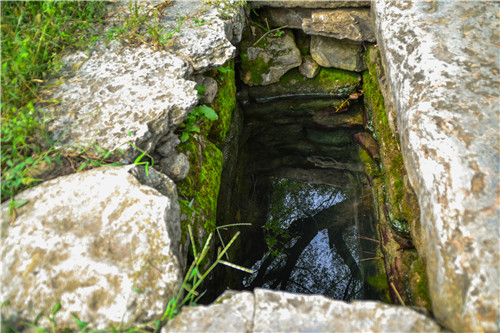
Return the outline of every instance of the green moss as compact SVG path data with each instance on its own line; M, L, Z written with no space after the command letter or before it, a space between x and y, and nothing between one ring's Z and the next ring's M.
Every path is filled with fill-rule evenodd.
M366 150L360 147L359 147L358 151L358 155L360 160L365 166L365 170L368 175L372 177L377 177L381 175L380 170L376 162L374 161Z
M425 307L430 311L432 311L432 307L425 270L425 264L421 260L416 251L408 251L404 259L408 266L408 278L406 288L409 292L410 300L411 298L412 305Z
M363 89L366 103L373 119L374 131L375 136L378 140L379 144L383 151L380 151L382 168L385 172L385 189L389 211L396 221L408 221L409 217L402 213L400 209L404 195L404 182L402 177L406 174L401 153L399 149L399 143L397 138L393 133L390 127L386 110L384 98L380 90L376 74L375 64L370 61L369 52L367 52L366 59L367 65L369 70L364 72L363 77Z
M193 136L185 143L178 146L179 150L188 155L190 163L190 170L186 179L178 183L179 196L181 199L181 212L187 216L187 223L193 227L193 230L197 230L201 227L209 233L215 230L216 222L216 209L219 190L223 159L221 151L213 144L199 137L197 138ZM186 236L187 224L182 223L183 238Z
M240 55L241 61L241 67L243 72L250 73L250 82L256 85L260 85L263 80L261 75L268 74L270 70L268 66L264 60L259 56L255 59L251 61L249 61L246 55L246 52L242 52L241 57Z
M334 84L340 86L346 86L355 87L359 85L358 74L354 72L333 68L321 68L316 78L320 84Z
M232 113L236 105L236 87L235 83L234 60L230 60L224 68L228 69L226 73L218 72L215 78L218 84L218 92L216 97L210 106L217 112L219 119L213 123L210 129L209 138L220 150L225 142L226 135L229 129L231 122Z

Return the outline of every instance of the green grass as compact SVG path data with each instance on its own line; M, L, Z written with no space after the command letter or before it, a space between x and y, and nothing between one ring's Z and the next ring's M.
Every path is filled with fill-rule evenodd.
M83 1L59 2L39 2L9 1L1 4L1 129L1 197L2 201L12 197L23 189L37 184L38 180L27 175L27 171L39 162L56 163L60 162L60 155L50 147L54 145L47 136L44 114L34 107L41 87L46 79L61 68L60 54L68 48L84 48L96 41L100 32L96 30L106 13L104 2Z

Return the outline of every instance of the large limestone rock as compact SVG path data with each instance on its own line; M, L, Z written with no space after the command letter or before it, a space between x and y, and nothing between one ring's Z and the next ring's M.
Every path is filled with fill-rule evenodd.
M201 72L222 65L235 56L236 48L230 43L240 41L244 21L243 8L239 7L228 14L224 21L216 8L205 5L200 1L190 2L181 1L168 8L158 27L164 33L176 31L162 47L147 45L122 45L116 39L107 44L102 41L88 51L66 55L62 60L66 65L56 78L49 82L43 94L45 102L55 98L59 103L46 103L40 105L50 117L49 128L57 147L67 152L78 152L80 148L92 148L94 143L106 150L122 149L125 153L121 160L131 162L141 153L133 145L149 152L153 150L160 139L178 126L198 102L195 83L188 78L195 71ZM117 2L114 14L120 17L128 13L128 5ZM140 13L152 10L154 3L147 4ZM179 20L181 16L186 18L179 28ZM197 18L197 23L190 17Z
M120 167L104 167L55 179L20 193L14 199L19 202L27 200L26 204L17 210L17 217L13 222L8 214L9 200L1 205L2 223L2 279L1 300L10 302L8 307L2 306L2 317L17 322L34 319L39 312L49 315L57 302L61 302L62 308L55 316L59 326L74 323L70 313L76 313L80 319L87 322L94 328L109 328L110 323L116 327L121 323L142 322L160 318L169 299L176 295L182 280L182 270L178 256L180 239L179 207L174 183L165 176L150 169L147 176L143 167L124 166ZM142 185L137 177L150 186Z
M259 29L255 29L256 34L252 34L253 38L248 41L242 43L241 57L242 61L241 68L240 77L244 83L251 86L258 85L267 85L278 82L283 75L291 69L301 65L302 59L300 52L295 44L293 32L288 29L283 30L281 35L267 34Z
M262 13L272 27L276 27L287 26L288 28L301 29L306 33L312 35L318 35L340 39L348 39L352 41L363 42L375 42L375 36L369 8L329 9L317 9L291 8L265 8Z
M399 307L371 301L347 303L316 295L305 295L274 291L263 289L255 289L253 293L228 291L224 294L210 306L185 307L177 317L170 321L164 329L164 332L213 332L220 331L243 332L287 332L291 331L326 332L441 332L440 327L431 319L406 307Z
M194 82L183 79L192 72L187 62L169 52L155 52L151 47L144 45L136 48L122 46L115 40L107 45L103 43L97 46L88 56L83 52L69 55L62 60L67 64L61 75L68 75L63 82L45 93L45 99L58 98L61 103L43 108L51 115L49 127L53 134L53 139L61 149L69 152L76 150L71 147L91 147L94 142L106 150L121 149L125 151L124 159L130 161L139 153L129 142L148 151L152 150L161 136L167 133L169 126L181 124L186 114L199 102Z
M456 331L500 331L500 265L498 189L499 185L499 100L500 84L498 80L499 64L498 3L485 1L437 2L396 2L376 1L373 6L379 48L383 58L388 81L394 96L397 119L405 165L419 201L422 219L420 232L426 246L418 250L426 261L430 292L435 316L443 325Z
M340 68L345 70L356 71L362 71L366 69L366 64L363 55L363 46L360 44L342 40L319 36L312 36L311 41L311 56L320 66Z

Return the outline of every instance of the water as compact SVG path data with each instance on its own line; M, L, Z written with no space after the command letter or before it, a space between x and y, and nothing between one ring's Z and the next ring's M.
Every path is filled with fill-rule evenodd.
M272 189L268 219L264 226L266 242L268 249L260 260L253 265L254 274L243 279L243 286L248 289L259 287L283 290L299 293L322 294L333 298L346 300L363 298L363 283L360 265L358 228L355 223L354 212L349 193L345 190L322 184L310 184L282 178L271 179Z

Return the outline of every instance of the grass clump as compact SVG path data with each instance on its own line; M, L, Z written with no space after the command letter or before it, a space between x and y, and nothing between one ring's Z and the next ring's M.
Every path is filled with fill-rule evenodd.
M49 76L61 69L60 53L68 48L83 48L96 41L99 34L95 27L100 23L106 14L105 2L85 2L81 1L67 2L41 2L13 1L1 3L1 67L1 164L2 171L1 201L12 197L23 189L37 184L39 180L27 176L27 170L43 161L49 163L60 162L60 155L50 148L55 144L49 139L46 131L44 113L34 108L41 86Z

